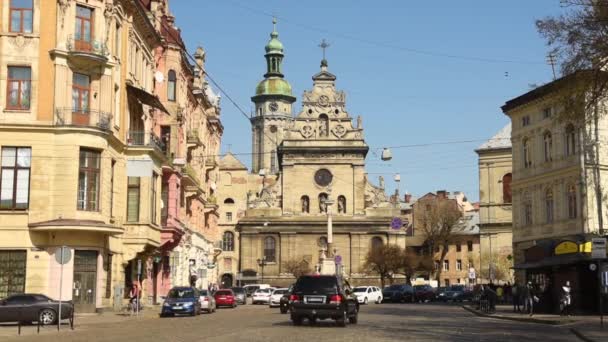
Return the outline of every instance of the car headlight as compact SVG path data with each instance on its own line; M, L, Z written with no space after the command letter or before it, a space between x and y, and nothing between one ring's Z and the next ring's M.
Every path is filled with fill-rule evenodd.
M191 302L187 302L183 304L183 306L188 307L188 306L192 306L194 304Z
M172 305L170 303L166 302L164 302L163 306L165 307L169 307Z

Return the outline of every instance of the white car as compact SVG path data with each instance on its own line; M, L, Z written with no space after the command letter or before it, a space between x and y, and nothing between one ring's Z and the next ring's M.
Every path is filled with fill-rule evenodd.
M216 311L216 303L214 297L215 296L210 295L209 291L205 290L199 290L200 294L201 309L209 313L212 313Z
M280 305L280 301L282 297L288 290L288 288L279 288L272 291L269 302L269 307L279 307Z
M252 303L255 304L269 304L270 300L270 297L274 288L267 288L263 289L259 289L254 292L252 296Z
M383 298L382 292L379 287L373 286L358 286L353 289L353 293L357 298L359 303L366 304L369 302L374 302L377 304L381 303Z

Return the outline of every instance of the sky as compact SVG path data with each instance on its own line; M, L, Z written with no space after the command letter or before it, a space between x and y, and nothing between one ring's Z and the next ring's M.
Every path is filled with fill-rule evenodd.
M250 97L265 71L264 49L272 29L272 16L277 16L279 37L285 48L284 73L298 99L294 106L294 115L300 111L302 91L312 88L311 76L318 72L322 53L318 45L323 38L331 44L327 51L330 72L337 76L337 88L347 92L347 110L354 119L359 114L363 117L364 136L370 148L366 163L370 179L376 183L381 174L386 180L387 192L393 192L397 185L392 179L397 172L401 175L400 192L407 191L417 196L436 190L464 191L471 202L479 198L477 155L474 150L510 121L499 109L506 101L530 90L530 85L547 83L553 78L551 68L546 62L547 45L534 26L534 20L560 13L559 0L519 0L499 1L477 0L447 1L374 0L309 0L305 1L271 0L212 0L198 1L172 0L169 5L191 53L200 45L207 51L206 72L228 94L222 96L221 119L225 129L222 141L222 152L246 153L238 157L248 166L251 162L251 127L244 115L227 99L228 95L248 115L253 107ZM391 147L393 158L390 162L380 161L382 147Z

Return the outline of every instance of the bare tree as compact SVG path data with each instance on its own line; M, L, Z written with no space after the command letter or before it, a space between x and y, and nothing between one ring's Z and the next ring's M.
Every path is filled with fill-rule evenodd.
M402 249L402 255L400 259L401 261L398 273L404 275L406 279L406 284L411 284L411 280L417 275L421 273L424 274L429 274L433 269L433 261L431 256L425 253L419 254L410 248L405 248L407 249Z
M290 273L296 278L297 278L303 275L311 273L311 268L309 263L305 260L288 260L290 261L286 261L283 265L283 269L288 273Z
M456 201L445 197L432 195L428 197L420 199L415 205L414 212L415 227L421 231L425 238L425 246L427 247L429 255L434 255L439 248L439 265L442 265L448 250L449 243L457 231L457 227L462 218L462 213ZM440 280L441 272L441 267L438 267L435 274L438 281Z
M484 252L481 256L481 260L483 263L480 267L480 277L483 279L487 279L492 282L496 281L501 282L510 282L512 279L511 273L511 269L513 266L513 261L508 256L499 254L498 252L492 252L492 255L488 252Z
M384 244L370 249L366 257L364 267L368 270L379 275L382 287L384 287L387 278L392 283L393 275L399 273L401 266L401 258L403 255L403 249L396 245Z

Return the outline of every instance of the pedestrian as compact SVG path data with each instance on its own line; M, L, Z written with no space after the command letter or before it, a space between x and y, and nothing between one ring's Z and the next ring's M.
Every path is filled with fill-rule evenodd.
M514 284L511 289L513 306L513 312L520 312L521 314L520 299L520 287L518 283L514 283Z
M504 294L504 290L502 286L498 286L497 290L496 291L498 304L499 303L501 304L503 302Z
M570 282L566 281L565 285L562 288L560 299L560 315L566 315L570 316L571 296L571 291Z
M525 291L525 301L527 312L528 312L530 317L534 316L533 315L534 309L534 302L538 302L539 298L536 296L536 292L532 282L528 281Z
M131 288L129 295L130 299L129 304L130 302L131 314L133 314L133 312L138 311L140 307L140 290L139 285L138 283L134 283Z

